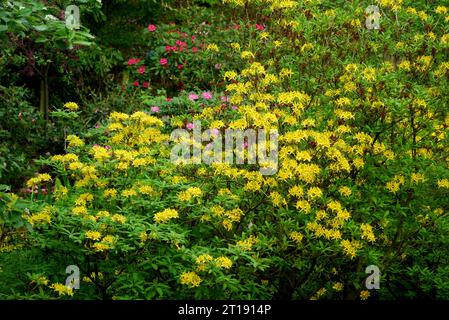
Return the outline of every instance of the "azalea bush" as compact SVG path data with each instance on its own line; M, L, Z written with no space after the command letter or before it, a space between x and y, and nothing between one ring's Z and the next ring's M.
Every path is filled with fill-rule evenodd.
M448 263L449 126L448 87L449 8L424 1L377 1L381 16L378 29L366 27L370 2L325 1L225 0L225 7L211 2L212 10L223 10L230 15L209 38L169 25L150 24L146 31L155 51L128 61L128 80L138 83L132 88L143 106L129 113L113 112L93 129L67 132L65 152L40 159L39 164L48 169L33 176L25 185L34 192L23 198L11 193L2 193L0 205L3 211L1 244L0 280L11 287L0 289L1 297L82 299L378 299L449 298ZM278 161L238 164L222 162L207 164L203 157L211 152L209 141L198 142L189 135L199 124L219 138L228 130L264 129L278 131ZM202 150L203 161L174 161L172 151L180 143ZM65 285L67 266L76 266L80 272L80 289ZM366 285L368 265L380 269L380 288L374 289ZM65 117L82 107L70 102L58 115ZM31 255L37 264L12 266L14 260L23 261ZM260 168L273 168L273 175L264 175ZM230 35L222 41L209 39L221 34ZM184 138L172 133L175 129L184 129ZM238 155L242 146L234 146L231 155ZM204 39L196 54L191 49ZM218 154L223 161L226 152L221 149ZM205 73L216 62L221 66ZM176 85L185 83L183 93ZM243 153L250 154L245 143Z
M217 82L223 66L236 67L236 62L230 50L220 50L217 42L234 43L238 46L238 41L247 37L254 32L254 28L242 29L238 23L227 23L204 13L204 9L198 8L199 13L188 26L178 25L175 21L164 25L149 24L143 32L147 40L148 50L128 59L128 73L126 73L126 82L129 88L136 87L143 89L164 90L171 96L177 95L179 91L206 90L221 88L223 91L224 82ZM187 19L187 15L178 14Z

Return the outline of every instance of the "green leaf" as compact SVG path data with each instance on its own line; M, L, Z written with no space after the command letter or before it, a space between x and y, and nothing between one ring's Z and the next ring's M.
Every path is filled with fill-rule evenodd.
M48 42L48 39L47 38L43 36L39 36L35 41L37 43L43 43Z
M88 46L92 45L92 42L85 41L79 40L75 41L73 41L73 44Z
M0 192L7 192L11 190L10 186L2 184L0 184Z
M90 34L91 33L81 31L77 31L76 34L90 39L94 39L96 37Z
M48 27L45 25L37 25L39 26L35 26L34 29L41 32L44 31L48 30Z

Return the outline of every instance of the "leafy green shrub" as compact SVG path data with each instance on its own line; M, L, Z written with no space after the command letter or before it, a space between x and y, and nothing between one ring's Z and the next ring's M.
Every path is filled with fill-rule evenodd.
M26 177L30 175L37 169L32 160L47 152L53 152L57 150L52 148L55 141L55 137L51 135L52 130L43 119L33 106L28 103L30 99L30 92L22 87L12 87L6 88L0 86L0 151L0 180L2 184L13 186L14 188L21 187ZM20 176L22 180L18 179Z

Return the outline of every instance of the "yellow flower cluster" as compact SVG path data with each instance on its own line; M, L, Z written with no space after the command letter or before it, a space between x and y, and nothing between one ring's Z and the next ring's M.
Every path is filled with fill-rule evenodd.
M203 254L199 256L198 256L196 260L196 263L199 264L206 264L213 260L213 257L211 255L207 254Z
M387 182L386 187L390 192L395 193L396 193L405 182L405 178L401 175L396 175L391 181Z
M83 147L85 145L84 141L75 135L68 135L66 139L68 143L68 147L71 148Z
M73 296L74 293L72 288L70 288L62 284L58 283L55 283L50 286L59 296L69 295L67 296Z
M440 179L442 180L438 180L437 184L439 188L444 188L449 189L449 180L447 179Z
M343 290L344 286L341 282L338 282L334 284L332 288L338 292L341 292Z
M75 102L68 102L66 103L65 103L63 107L69 110L70 111L75 111L79 109L78 103L77 105Z
M258 239L255 236L251 235L246 239L237 241L237 246L243 250L246 251L251 251L253 246L258 243Z
M195 287L199 286L202 281L202 279L194 272L185 272L181 274L180 279L181 284L187 285L191 287Z
M173 209L166 209L162 211L155 214L153 218L155 222L160 223L164 223L172 219L180 217L177 211Z
M364 224L364 223L360 226L362 233L362 239L364 239L370 242L375 242L376 238L373 232L372 227L368 224Z
M216 266L220 268L230 269L232 266L233 265L232 260L227 257L223 256L221 256L217 258L216 257L215 262Z
M28 215L23 215L24 219L33 226L36 224L45 224L45 223L49 224L51 221L52 210L53 212L54 210L55 209L50 206L46 206L39 212L34 214Z
M356 258L357 251L362 248L362 244L358 241L355 240L351 241L347 240L343 240L341 243L341 245L345 254L349 256L352 260L355 256Z
M207 45L206 50L208 50L214 52L219 52L219 47L215 44L208 44L208 47Z
M302 241L304 237L300 232L295 231L291 233L290 234L290 238L298 244Z
M94 231L90 230L85 233L86 238L93 240L95 240L95 241L100 239L101 237L101 233L97 231Z
M40 174L35 177L28 180L26 184L30 188L38 185L43 182L47 182L51 181L51 177L49 174L45 173L44 174Z
M126 221L127 220L125 216L118 214L114 214L112 217L112 219L113 221L118 223L120 224L124 224Z
M202 193L201 189L197 187L189 187L188 189L182 192L178 195L178 199L183 202L185 202L189 201L193 198L201 197Z
M364 290L360 292L360 299L363 300L367 300L370 296L370 292L368 290Z

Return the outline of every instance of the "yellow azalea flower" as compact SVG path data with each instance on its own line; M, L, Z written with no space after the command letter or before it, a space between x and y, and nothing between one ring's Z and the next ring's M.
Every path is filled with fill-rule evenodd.
M308 197L311 199L319 198L322 197L323 193L321 189L317 187L311 187L307 192Z
M237 241L237 246L243 250L248 251L252 250L253 245L257 243L258 241L258 239L252 235L251 236L244 240L241 240Z
M346 186L343 186L339 188L339 191L341 195L345 197L349 197L352 193L351 189L350 188Z
M362 223L360 227L362 232L362 239L364 239L370 242L375 242L376 238L372 230L372 227L368 224L366 224Z
M67 296L73 296L74 293L72 288L70 288L62 284L58 283L55 283L50 286L59 296L69 295Z
M298 244L301 243L302 240L304 236L300 233L296 231L295 231L291 233L290 234L290 238Z
M73 214L78 215L84 215L88 213L86 212L88 212L86 207L82 206L75 206L77 207L73 207L72 212Z
M86 238L93 240L99 240L101 237L101 233L97 231L94 231L90 230L85 233Z
M123 224L126 222L126 217L125 217L122 215L118 214L114 214L112 217L112 220L118 223Z
M128 198L134 196L138 195L137 194L137 191L133 189L125 189L127 190L123 190L121 194L122 194L123 197Z
M370 292L368 290L364 290L360 292L360 299L363 300L367 300L370 296Z
M34 214L28 215L23 215L24 219L26 219L32 226L42 224L49 224L51 221L51 216L53 211L54 211L53 207L49 206L45 206L40 212Z
M45 173L44 174L40 174L35 177L28 180L27 183L27 187L31 188L32 187L36 186L43 182L48 182L52 180L50 175Z
M63 107L69 110L70 111L75 111L79 109L79 106L74 102L68 102L66 103L65 103Z
M336 291L339 292L341 292L342 291L344 287L342 283L340 282L338 282L334 284L332 288Z
M202 281L202 279L194 272L185 272L181 274L180 279L180 283L184 285L187 285L191 287L195 287L199 286Z
M84 146L84 141L75 135L68 135L66 139L68 143L68 147L71 148L75 148Z
M180 193L179 192L178 199L181 201L185 202L191 200L192 198L201 197L202 193L201 189L197 187L189 187L188 189Z
M208 44L206 48L206 50L214 52L219 52L219 47L215 44Z
M220 268L230 269L232 266L232 260L224 256L222 256L217 258L216 257L215 262L216 266Z
M440 188L444 188L449 189L449 180L447 179L440 179L442 180L438 180L437 183L438 187Z
M117 194L117 190L115 189L108 189L104 190L103 194L105 198L115 198Z
M213 258L211 255L207 254L203 254L199 256L198 256L196 260L196 263L199 264L206 264L214 259Z
M97 242L92 245L93 249L98 252L102 252L111 249L111 246L108 244L101 242Z
M147 185L142 185L144 186L140 186L138 189L141 194L150 195L156 194L155 193L155 192L153 188L151 186Z
M172 219L180 217L177 211L173 209L166 209L162 211L155 214L153 218L155 222L160 223L164 223Z

